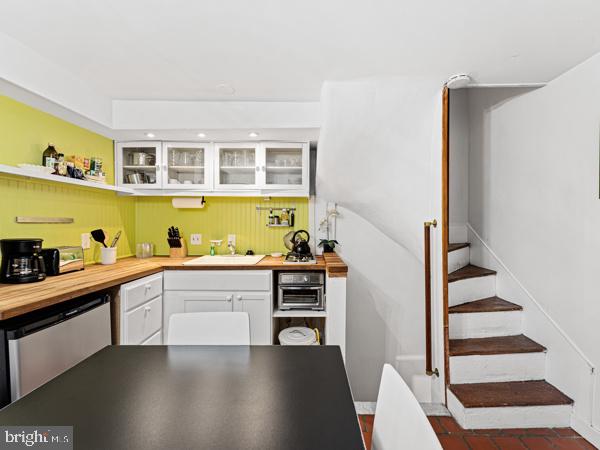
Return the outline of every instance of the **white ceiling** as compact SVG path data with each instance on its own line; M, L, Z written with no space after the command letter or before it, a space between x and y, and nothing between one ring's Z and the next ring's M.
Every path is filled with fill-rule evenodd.
M50 0L39 1L3 0L0 4L0 30L80 78L98 92L112 99L259 100L318 100L322 81L375 76L448 76L458 72L470 72L476 83L499 84L547 82L600 50L600 2L596 0L363 0L254 0L193 1L189 0ZM216 86L225 83L235 88L233 96L222 92Z

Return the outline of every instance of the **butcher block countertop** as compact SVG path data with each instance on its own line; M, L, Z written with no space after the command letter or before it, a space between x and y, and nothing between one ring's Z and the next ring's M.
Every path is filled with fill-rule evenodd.
M150 275L168 270L325 270L330 277L347 277L347 267L335 253L324 257L318 256L316 264L284 264L281 258L275 258L268 256L255 265L218 265L184 266L183 263L197 257L193 256L185 258L177 259L166 257L156 257L145 259L139 259L131 257L118 260L117 264L109 265L94 264L86 266L85 270L47 278L41 282L22 284L0 284L0 320L4 320L81 296L113 287Z

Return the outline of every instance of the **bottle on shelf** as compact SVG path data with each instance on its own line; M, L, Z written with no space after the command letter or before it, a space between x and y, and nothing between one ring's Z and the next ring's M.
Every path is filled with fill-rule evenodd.
M56 160L55 165L55 174L57 174L61 176L67 176L68 171L67 170L67 164L63 153L59 153Z
M290 210L289 219L289 226L292 227L294 226L295 218L294 208Z
M280 220L281 225L289 225L289 217L288 210L285 208L283 208L281 213Z
M44 150L42 157L42 164L44 167L55 168L56 161L57 159L58 153L52 143L48 143L48 147Z

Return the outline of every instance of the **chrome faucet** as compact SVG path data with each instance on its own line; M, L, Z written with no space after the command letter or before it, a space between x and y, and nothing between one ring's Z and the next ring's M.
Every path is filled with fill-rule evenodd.
M231 255L235 255L236 253L236 248L232 241L229 241L228 244L228 248L230 252Z

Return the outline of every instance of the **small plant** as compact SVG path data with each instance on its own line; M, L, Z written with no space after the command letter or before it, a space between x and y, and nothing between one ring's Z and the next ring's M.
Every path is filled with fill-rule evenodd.
M323 252L325 253L334 252L335 247L336 245L340 245L338 241L336 240L321 239L318 245L318 246L323 248Z

